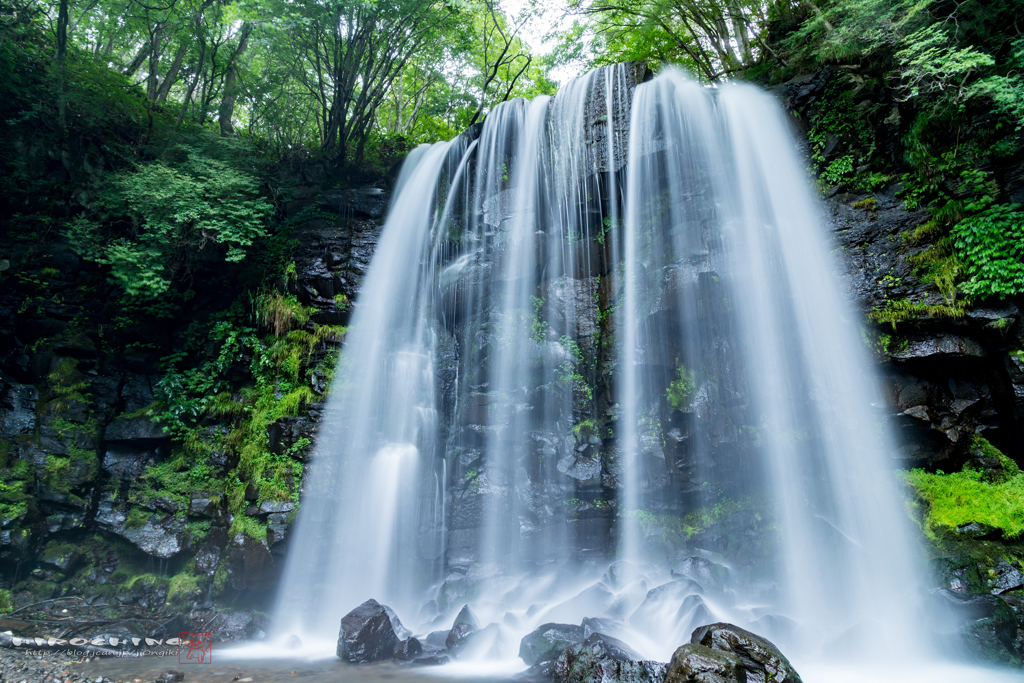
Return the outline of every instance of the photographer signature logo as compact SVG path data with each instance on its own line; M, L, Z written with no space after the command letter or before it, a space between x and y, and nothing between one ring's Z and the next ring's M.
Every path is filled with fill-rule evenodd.
M180 631L178 639L179 648L178 655L179 664L207 664L212 662L212 631Z

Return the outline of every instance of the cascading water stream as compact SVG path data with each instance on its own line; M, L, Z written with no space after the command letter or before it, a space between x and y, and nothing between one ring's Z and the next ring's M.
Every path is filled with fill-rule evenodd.
M303 496L274 623L281 638L298 633L309 651L332 650L341 616L370 597L388 605L418 635L448 631L457 612L468 603L483 629L459 655L460 661L507 661L515 668L521 637L543 623L599 618L603 633L626 640L645 657L666 661L697 625L725 619L771 638L799 658L881 658L897 642L900 656L916 661L926 652L918 596L923 593L914 540L892 478L892 444L852 311L843 297L820 216L779 107L752 85L705 89L671 68L643 85L633 65L614 65L575 80L553 97L504 102L458 140L415 149L405 164L349 330Z
M677 72L668 71L638 91L633 107L625 245L624 376L626 397L657 397L651 386L676 385L687 393L676 408L691 415L688 437L718 449L723 443L746 451L752 462L735 463L747 471L727 477L743 494L759 497L777 510L780 540L778 582L782 594L774 612L794 628L787 634L777 621L762 627L806 652L844 648L849 654L878 653L895 642L904 656L923 643L907 642L919 614L913 541L891 477L893 445L873 406L881 403L853 317L838 287L837 270L819 226L823 223L811 197L778 106L753 86L727 85L714 92L699 86ZM699 480L717 486L722 478L704 448L692 450ZM644 354L667 348L679 350L674 375L664 377L664 365ZM666 291L673 292L669 302L655 297Z

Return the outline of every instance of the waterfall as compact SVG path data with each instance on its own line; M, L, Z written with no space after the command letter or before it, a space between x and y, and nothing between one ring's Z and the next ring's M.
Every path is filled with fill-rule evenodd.
M447 630L462 605L470 604L486 630L462 659L516 660L520 637L542 623L596 617L647 657L666 660L697 624L729 619L807 655L882 653L887 642L913 649L920 588L914 541L894 483L891 442L869 358L840 285L829 241L780 107L748 84L705 89L671 68L644 84L640 66L621 64L593 71L550 97L505 102L455 141L416 148L405 163L348 332L303 493L275 615L277 633L334 642L341 616L369 597L391 606L416 634Z
M681 402L671 412L692 442L693 477L710 489L725 485L767 502L778 515L779 600L775 612L798 630L792 639L803 650L857 649L856 641L873 654L896 643L904 656L918 644L906 637L917 632L919 577L915 569L913 537L892 478L894 445L877 406L882 403L865 346L860 341L854 313L841 292L831 248L779 106L754 86L733 84L709 91L670 69L638 90L633 106L625 244L624 363L625 438L636 439L629 429L657 410L651 404L675 382ZM706 491L697 491L696 505L708 504ZM626 499L643 497L636 489L625 494ZM722 474L723 464L743 472Z

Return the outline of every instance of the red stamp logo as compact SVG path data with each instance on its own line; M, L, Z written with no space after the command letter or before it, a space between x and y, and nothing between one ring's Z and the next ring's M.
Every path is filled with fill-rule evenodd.
M181 631L179 635L179 664L193 663L208 664L212 662L212 631L201 631L189 632Z

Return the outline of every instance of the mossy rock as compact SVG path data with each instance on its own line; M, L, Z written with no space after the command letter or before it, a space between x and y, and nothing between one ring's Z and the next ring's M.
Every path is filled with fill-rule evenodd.
M971 464L982 473L982 481L993 484L1001 484L1008 481L1021 472L1018 465L994 446L990 442L980 435L975 435L970 450L970 456Z

